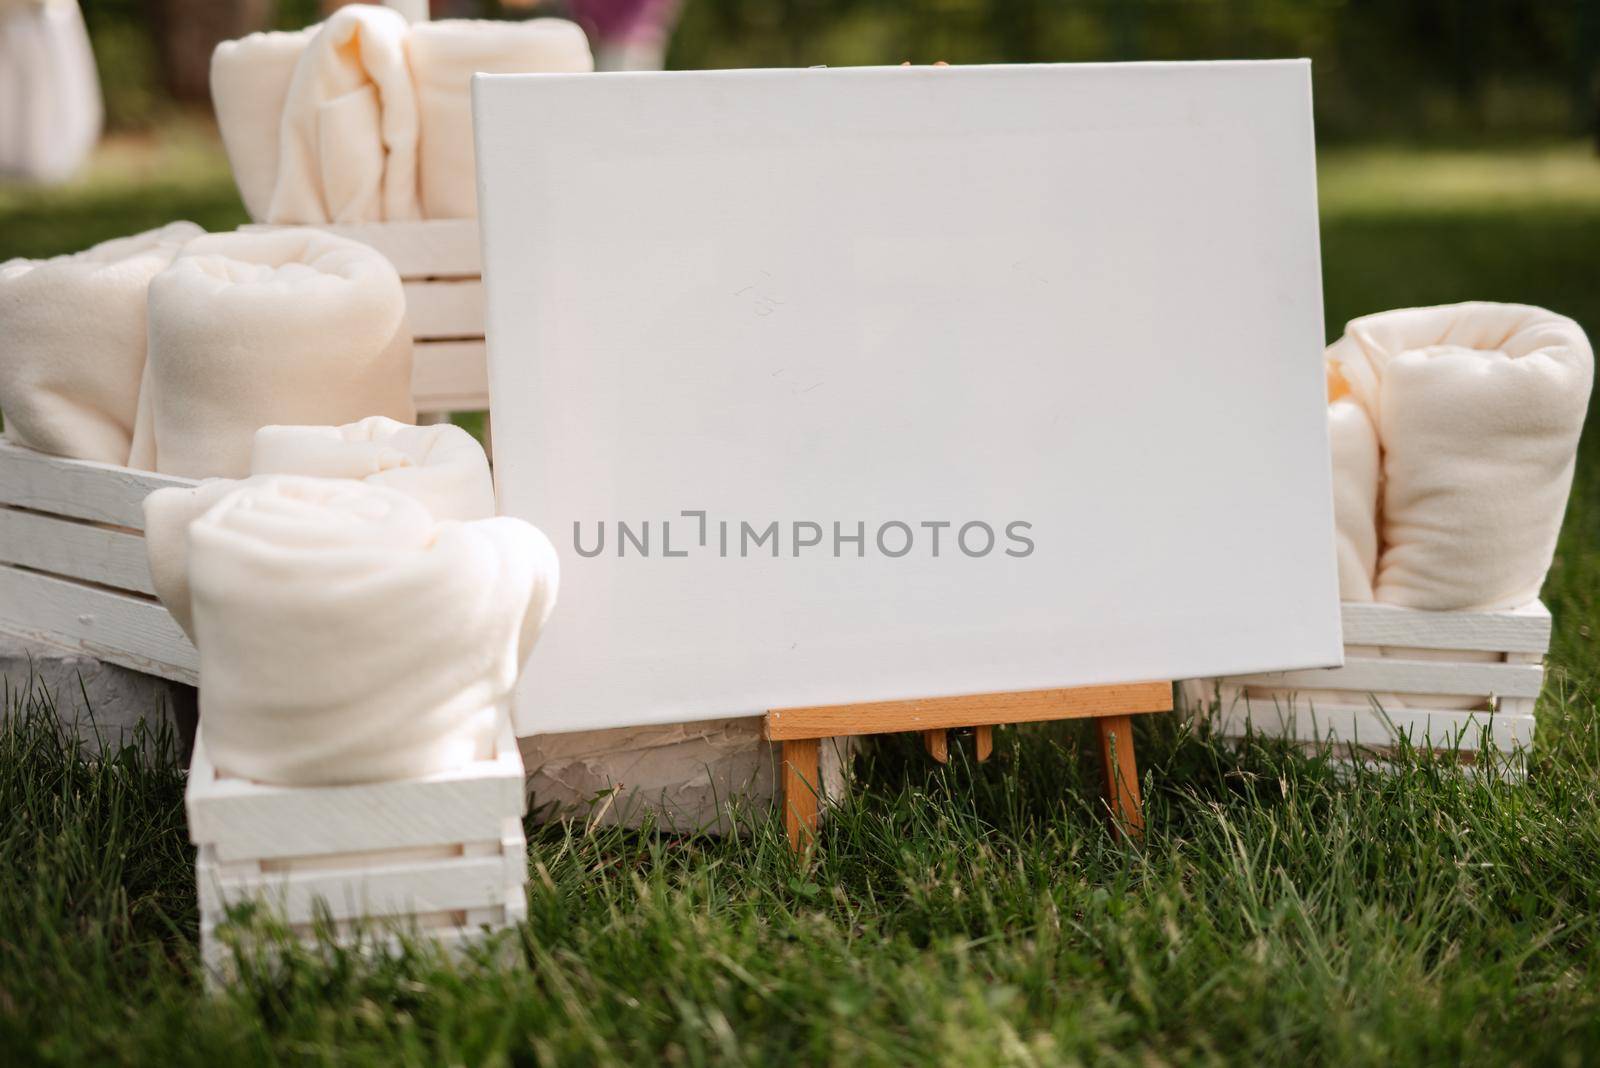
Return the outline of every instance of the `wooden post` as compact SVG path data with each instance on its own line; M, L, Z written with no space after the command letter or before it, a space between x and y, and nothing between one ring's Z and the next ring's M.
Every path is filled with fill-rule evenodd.
M814 842L817 829L820 785L819 760L819 738L805 738L782 741L782 794L785 807L787 836L792 848L799 852Z
M1142 835L1144 827L1139 781L1134 748L1131 716L1119 715L1096 719L1101 745L1101 754L1105 780L1104 795L1116 833L1138 837Z

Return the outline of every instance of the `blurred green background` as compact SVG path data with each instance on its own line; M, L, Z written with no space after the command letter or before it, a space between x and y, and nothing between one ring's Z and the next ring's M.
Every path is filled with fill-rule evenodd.
M949 61L953 63L1236 58L1307 56L1314 60L1317 125L1324 139L1503 140L1594 135L1600 113L1600 0L687 0L667 61L674 68ZM262 27L298 27L318 18L318 0L87 0L82 6L94 40L112 124L123 129L158 123L173 99L203 98L205 60L214 41ZM435 16L566 15L567 0L434 0Z
M671 68L864 63L1159 59L1311 56L1320 160L1329 333L1355 314L1408 304L1475 298L1541 302L1600 327L1600 302L1590 281L1600 263L1600 0L687 0L667 57ZM245 221L204 98L209 54L216 41L264 27L292 28L315 21L332 0L87 0L83 5L107 102L107 138L83 175L56 189L0 185L0 256L56 254L185 216L215 230ZM569 0L433 0L434 17L567 15Z

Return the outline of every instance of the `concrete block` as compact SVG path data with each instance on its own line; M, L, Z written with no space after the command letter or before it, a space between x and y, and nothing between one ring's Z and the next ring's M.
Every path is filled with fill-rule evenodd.
M649 817L662 829L727 833L734 828L733 813L741 810L755 816L775 806L779 748L763 738L762 717L744 717L684 724L535 736L520 740L531 796L531 809L542 819L578 819L591 825L639 827ZM824 796L841 797L854 739L842 738L823 744L821 773Z
M142 721L170 723L178 749L170 755L186 764L192 747L197 717L197 692L194 688L107 663L86 654L47 643L0 633L0 688L4 694L4 716L17 715L30 701L47 701L62 725L76 732L92 754L115 750L133 739L135 726Z

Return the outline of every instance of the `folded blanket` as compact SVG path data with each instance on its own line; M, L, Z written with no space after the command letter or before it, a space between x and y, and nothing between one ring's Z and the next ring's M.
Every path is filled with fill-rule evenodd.
M204 233L193 223L179 222L143 234L112 240L75 254L44 260L12 260L0 265L0 406L10 440L53 454L120 465L128 462L146 353L146 293L152 278L171 263L181 246Z
M594 67L586 36L576 24L561 19L541 18L520 22L449 20L414 25L408 40L411 67L417 90L420 127L419 178L423 214L428 218L471 217L477 214L469 81L474 73L588 72Z
M280 133L284 109L296 64L319 28L315 26L300 31L254 33L240 39L220 42L213 53L210 66L210 90L217 121L234 178L244 204L253 221L267 221L278 173Z
M424 506L435 520L472 520L493 517L495 508L492 480L484 450L464 429L447 424L417 428L381 416L340 427L304 426L266 426L256 432L250 465L254 475L297 475L360 480L401 492ZM233 479L211 479L194 488L168 488L149 493L144 502L146 547L155 593L192 641L194 637L188 575L188 527L241 482Z
M149 377L136 440L150 437L156 470L194 478L248 474L255 430L271 424L340 424L376 414L411 422L415 414L410 391L412 346L400 279L387 259L364 244L316 230L286 229L209 235L194 241L149 287Z
M1378 554L1377 508L1379 492L1380 458L1378 438L1371 419L1354 397L1336 365L1330 362L1327 367L1329 404L1327 413L1332 460L1338 570L1341 601L1372 601Z
M242 483L236 479L208 479L195 488L168 487L151 492L144 498L145 546L154 590L158 598L192 642L194 638L192 605L188 574L188 532L191 524Z
M1539 308L1510 304L1471 303L1390 312L1354 320L1329 352L1357 400L1376 424L1383 451L1379 558L1374 595L1379 602L1433 610L1504 609L1525 604L1537 598L1554 551L1574 471L1575 455L1593 379L1593 354L1583 331L1571 320Z
M364 3L341 7L317 31L299 57L283 101L275 181L267 215L268 222L317 224L418 219L416 98L404 49L409 24L398 12Z
M331 784L385 780L438 773L488 754L520 669L555 601L558 567L552 544L530 524L506 517L469 522L435 522L423 506L395 490L347 480L267 476L252 479L222 498L189 527L190 575L201 682L201 729L207 749L223 773L279 784Z
M495 515L495 497L485 450L468 432L454 425L413 426L377 415L345 426L265 426L255 434L251 471L255 474L293 474L356 479L398 490L424 505L435 519L474 520Z

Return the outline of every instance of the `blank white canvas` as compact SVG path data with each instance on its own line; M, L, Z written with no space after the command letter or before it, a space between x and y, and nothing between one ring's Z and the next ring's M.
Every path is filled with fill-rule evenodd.
M1308 63L1282 62L805 70L479 77L474 84L496 473L502 511L539 524L562 553L561 597L517 693L520 733L687 721L787 707L1328 666L1342 662L1322 362L1323 330ZM988 522L999 542L987 555L966 555L951 538L974 522ZM760 534L776 520L780 538L741 554L742 522ZM575 523L588 551L603 520L607 548L592 559L574 551ZM1026 521L1031 554L1004 531ZM733 524L732 552L721 552L718 523ZM617 520L635 533L618 558ZM648 522L649 556L634 544Z

